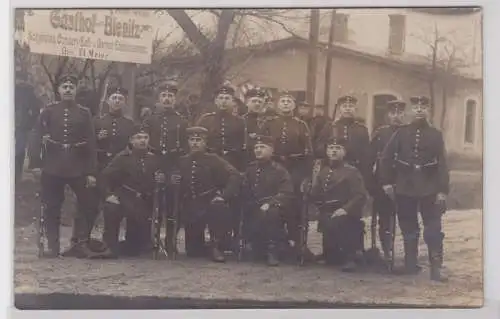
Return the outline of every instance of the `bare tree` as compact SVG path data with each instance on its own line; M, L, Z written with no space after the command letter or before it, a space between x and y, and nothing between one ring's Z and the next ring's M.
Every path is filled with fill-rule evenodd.
M426 37L412 34L412 36L421 41L428 49L429 55L426 57L429 71L428 79L429 91L431 105L436 105L437 99L437 86L441 87L441 113L439 116L439 128L444 129L446 116L448 108L448 96L456 91L457 77L460 73L460 69L467 67L469 65L460 57L465 55L462 45L451 39L458 30L454 30L445 34L439 30L437 24L435 24L432 33ZM434 106L431 110L431 118L434 119L435 113Z

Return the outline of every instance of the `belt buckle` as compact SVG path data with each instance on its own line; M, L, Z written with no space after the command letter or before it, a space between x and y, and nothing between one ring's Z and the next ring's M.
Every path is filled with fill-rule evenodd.
M422 166L420 165L414 165L416 171L420 171Z
M111 157L113 154L111 153L106 153L107 157Z
M163 150L161 151L162 155L166 155L167 153L167 151L165 150Z
M227 155L228 153L228 151L227 150L223 150L223 155Z
M70 147L70 144L62 144L63 148L64 151L68 151Z
M136 193L136 198L141 198L141 194L137 192Z

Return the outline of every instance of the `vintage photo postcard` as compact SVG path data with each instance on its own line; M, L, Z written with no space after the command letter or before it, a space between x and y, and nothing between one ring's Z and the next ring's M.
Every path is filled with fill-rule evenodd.
M483 138L482 11L480 7L414 8L212 8L182 9L16 8L14 13L15 100L15 135L14 298L17 309L174 309L253 308L475 308L483 306Z

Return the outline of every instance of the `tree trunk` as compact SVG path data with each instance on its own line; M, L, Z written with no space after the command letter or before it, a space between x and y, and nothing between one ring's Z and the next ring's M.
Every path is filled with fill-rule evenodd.
M329 33L327 58L325 72L324 100L324 104L327 109L327 112L325 112L325 117L329 116L330 110L330 93L331 81L332 55L331 51L334 43L334 33L335 21L336 11L337 10L333 9L331 15L331 21Z
M447 112L447 105L448 85L446 79L445 81L443 81L442 103L442 107L440 119L440 123L439 128L442 130L446 129L445 128L445 119Z
M310 23L309 38L309 51L307 67L307 77L306 100L310 105L314 105L315 103L316 80L317 74L317 62L318 57L317 53L318 49L319 25L320 12L319 9L311 9Z

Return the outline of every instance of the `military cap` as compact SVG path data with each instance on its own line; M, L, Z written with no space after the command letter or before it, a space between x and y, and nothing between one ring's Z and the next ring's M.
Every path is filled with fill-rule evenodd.
M294 95L290 92L286 90L284 90L279 92L279 98L286 97L288 97L294 100L294 101L296 100Z
M228 85L224 85L218 89L216 93L217 95L222 94L226 94L234 96L235 92L235 89L232 87Z
M412 96L414 97L410 97L410 100L411 104L415 105L415 104L419 105L423 105L427 106L430 105L430 100L428 97L424 96Z
M335 135L331 137L327 140L327 145L339 145L345 147L347 144L347 140L344 138L345 137L340 135L338 136Z
M401 100L392 100L388 102L387 101L387 106L389 111L396 110L404 111L404 110L406 106L406 102L405 102Z
M259 88L252 88L247 91L245 95L246 98L258 97L262 98L266 98L266 93L262 90Z
M78 80L76 76L70 75L63 75L63 76L59 78L58 85L69 82L75 85L75 87L78 83Z
M205 127L197 126L193 126L195 127L190 127L186 129L187 134L191 137L200 137L204 138L207 137L208 133L208 131Z
M356 104L358 101L359 100L355 97L351 95L345 95L340 97L339 97L337 101L337 104L340 105L344 103Z
M273 146L273 139L271 136L261 135L257 135L253 137L253 139L255 142L255 144L263 144L271 146Z
M119 94L125 96L125 97L128 96L128 90L124 88L118 87L117 88L113 88L108 92L109 96L113 95L114 94Z
M177 94L178 90L177 84L169 82L166 82L161 84L158 87L158 92L170 92L174 94Z
M144 126L139 124L135 124L137 125L134 125L131 136L132 137L138 134L145 133L143 134L148 134L147 130L145 130Z

